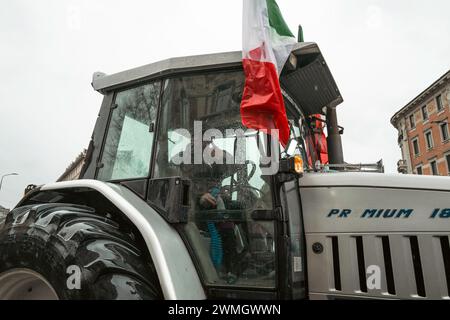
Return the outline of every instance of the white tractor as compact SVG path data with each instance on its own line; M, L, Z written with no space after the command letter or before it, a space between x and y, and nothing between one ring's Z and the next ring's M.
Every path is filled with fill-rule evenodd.
M271 135L242 127L240 107L244 82L240 52L223 53L170 59L111 75L94 74L93 86L104 98L79 180L42 185L27 193L0 227L0 299L373 299L449 299L450 283L450 182L449 178L383 174L382 165L360 167L343 162L340 136L342 129L337 125L336 108L343 100L317 44L301 42L295 46L280 79L291 129L291 140L286 148L282 148ZM321 164L314 143L316 115L328 126L329 165ZM205 161L205 156L226 161Z

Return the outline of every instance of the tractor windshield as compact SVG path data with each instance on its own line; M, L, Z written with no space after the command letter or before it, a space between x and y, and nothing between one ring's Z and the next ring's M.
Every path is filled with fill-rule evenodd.
M191 180L191 206L189 214L189 221L184 228L184 232L195 254L197 263L206 283L210 285L224 285L270 287L275 287L275 244L274 225L272 221L254 221L251 214L257 210L272 210L271 175L265 175L261 160L266 156L264 148L267 138L264 134L254 131L249 131L242 126L240 115L240 104L244 81L243 71L187 76L165 80L159 126L154 177L182 176Z

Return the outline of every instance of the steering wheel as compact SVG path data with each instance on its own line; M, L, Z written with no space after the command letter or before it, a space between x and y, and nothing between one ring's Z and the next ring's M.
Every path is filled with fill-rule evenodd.
M244 185L236 185L232 187L228 185L227 186L223 186L221 187L222 191L224 191L231 194L236 191L238 191L244 189L249 189L257 192L259 197L260 195L261 197L261 190L253 186L246 184Z
M229 185L225 185L227 186L222 186L221 189L222 193L224 191L230 195L234 192L237 191L244 189L247 189L255 191L258 193L258 198L261 198L262 196L262 195L261 191L257 188L250 185L236 185L232 187Z
M252 168L249 174L248 173L247 181L251 180L254 175L256 171L257 166L256 165L252 160L246 160L245 163L246 167L249 164L253 165L252 166ZM231 177L233 183L237 185L238 185L238 183L235 179L233 174Z
M249 175L248 176L248 180L250 180L254 175L256 171L257 166L256 165L254 161L250 160L246 160L245 163L246 165L251 164L252 166L252 168Z

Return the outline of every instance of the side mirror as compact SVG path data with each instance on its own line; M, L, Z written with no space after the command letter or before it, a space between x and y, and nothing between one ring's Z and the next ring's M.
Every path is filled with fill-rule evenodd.
M293 156L298 148L298 141L295 139L290 139L285 149L285 153L289 156Z
M188 179L184 179L180 177L170 177L168 178L153 179L149 181L147 201L154 209L158 211L163 218L169 223L173 224L180 223L188 223L188 213L190 205L190 182Z

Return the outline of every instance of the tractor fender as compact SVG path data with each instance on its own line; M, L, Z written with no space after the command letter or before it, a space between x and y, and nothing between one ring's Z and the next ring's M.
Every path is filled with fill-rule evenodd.
M185 245L178 232L170 225L152 208L144 201L124 186L95 180L82 180L52 183L41 186L39 191L52 191L85 188L94 190L105 197L121 211L134 225L140 233L146 244L149 252L154 263L165 299L173 300L202 299L206 299L205 293L196 269L189 253Z

